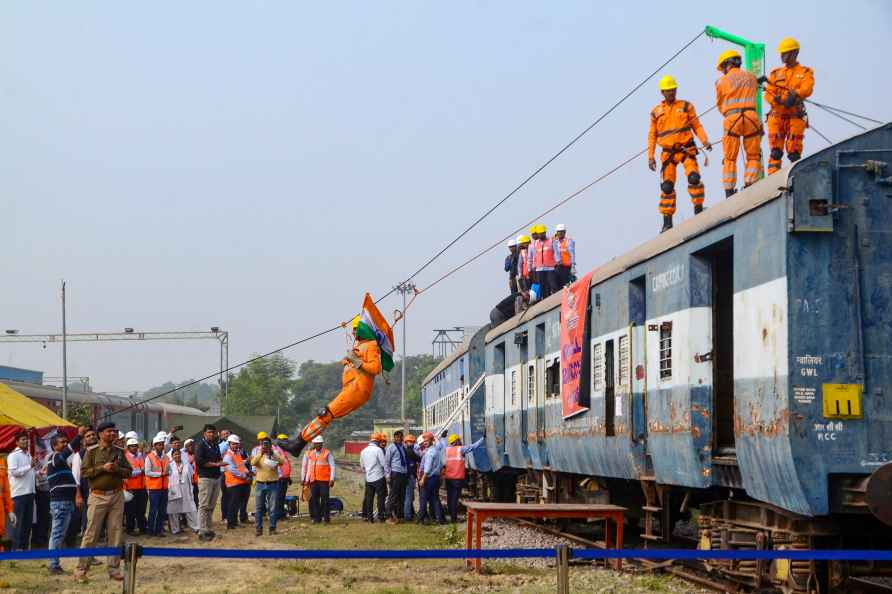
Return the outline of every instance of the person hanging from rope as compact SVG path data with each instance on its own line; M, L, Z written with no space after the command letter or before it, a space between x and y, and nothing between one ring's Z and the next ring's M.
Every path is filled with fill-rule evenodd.
M366 293L361 314L355 317L351 322L354 343L341 362L344 366L342 377L342 390L317 416L302 429L294 440L279 440L278 444L281 448L298 457L306 444L319 434L335 419L345 417L366 404L372 395L375 377L383 371L393 370L394 339L391 327L375 305L370 295Z
M780 170L785 146L788 158L792 164L800 159L803 151L804 131L809 127L804 102L813 92L815 80L813 70L797 62L800 46L797 40L787 37L780 42L778 49L783 66L772 70L768 77L763 77L759 82L767 82L764 93L765 100L770 104L771 110L767 117L768 139L769 148L768 175Z
M658 143L661 148L661 191L659 209L663 217L662 233L672 228L676 204L675 186L677 165L682 164L687 178L688 190L694 209L694 215L702 212L705 192L696 158L698 151L694 139L695 133L707 151L713 149L697 116L695 108L690 102L676 99L678 84L672 76L666 75L659 82L659 89L665 99L650 112L651 121L648 136L648 165L651 171L656 171L655 148Z
M761 138L764 132L756 110L756 102L759 85L758 81L752 73L741 69L742 59L738 50L727 50L721 54L718 60L717 69L724 74L716 83L716 106L724 117L723 164L723 179L726 197L730 197L736 192L737 172L737 158L742 140L746 160L744 179L744 187L754 184L762 175Z

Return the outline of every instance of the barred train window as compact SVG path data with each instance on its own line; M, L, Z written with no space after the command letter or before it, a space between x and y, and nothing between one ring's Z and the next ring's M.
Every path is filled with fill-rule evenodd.
M515 404L516 400L517 384L516 371L511 371L511 383L510 387L511 393L511 401L512 405Z
M528 402L535 402L536 383L535 364L530 364L528 367L527 388Z
M604 390L604 358L603 343L597 343L593 345L592 358L593 381L592 383L594 391Z
M660 361L660 380L671 379L672 375L672 334L671 325L667 324L661 324L660 329L660 351L659 355Z
M628 335L624 335L619 338L618 346L619 350L619 385L626 385L629 383L630 373L630 364L629 341Z
M547 383L550 387L548 391L551 397L555 398L560 396L561 388L561 380L560 359L556 357L551 366L551 381Z

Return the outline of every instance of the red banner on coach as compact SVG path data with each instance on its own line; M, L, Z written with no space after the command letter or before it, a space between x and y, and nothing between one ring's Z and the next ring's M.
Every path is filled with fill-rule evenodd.
M564 419L571 417L589 409L582 405L580 396L582 361L586 315L590 290L591 272L576 282L564 288L561 309L561 331L560 338L561 356L560 361L561 377L562 414Z

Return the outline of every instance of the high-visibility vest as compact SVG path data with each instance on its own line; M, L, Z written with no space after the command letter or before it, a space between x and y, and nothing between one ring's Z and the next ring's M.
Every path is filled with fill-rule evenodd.
M717 96L717 105L721 113L726 117L737 116L746 111L755 111L759 85L755 76L749 72L736 68L732 68L716 82Z
M245 478L235 476L228 468L224 472L224 478L226 487L231 487L248 483L247 476L247 468L244 457L239 454L229 450L223 458L228 462L234 462L239 472L242 473Z
M145 479L144 475L141 471L138 476L132 476L123 481L123 488L129 491L132 491L145 489ZM143 471L144 460L141 454L133 454L128 450L124 452L127 459L133 469Z
M329 482L331 479L331 467L328 461L328 457L331 453L326 448L322 448L318 452L314 449L306 454L308 462L307 472L305 479L308 482Z
M461 446L449 446L446 450L446 457L443 475L443 479L465 479L465 463L464 458L461 452Z
M273 448L274 452L280 456L283 460L282 464L278 466L278 474L280 479L285 478L290 478L292 470L291 467L291 460L288 454L278 446L274 444Z
M519 251L519 273L522 278L529 278L529 259L527 249L524 248Z
M539 244L536 250L537 261L536 265L537 268L553 268L556 264L556 259L553 248L553 243L551 239L545 238L547 239L539 240Z
M151 462L154 470L161 468L161 477L155 477L145 476L145 483L147 490L168 490L169 478L168 473L169 461L166 456L159 458L155 451L151 451L146 458L146 462Z
M569 248L571 240L565 236L563 239L559 240L560 254L560 261L563 266L568 267L571 265L571 254Z

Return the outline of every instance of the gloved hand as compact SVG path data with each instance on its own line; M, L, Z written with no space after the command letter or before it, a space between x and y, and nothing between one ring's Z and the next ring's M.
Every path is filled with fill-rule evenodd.
M798 96L794 91L790 91L784 101L784 106L788 108L796 104L799 100Z
M17 521L15 514L12 512L8 512L8 520L11 525L14 526L16 525Z
M444 429L440 435L441 438L446 438L448 434L448 430Z
M711 143L707 141L703 146L704 149L708 151L712 151L712 145Z
M349 351L345 357L355 368L359 369L362 364L362 360L351 351Z
M654 158L650 158L648 161L648 166L651 171L656 171L656 162Z
M768 82L768 77L764 75L760 77L757 80L759 84L764 84Z

